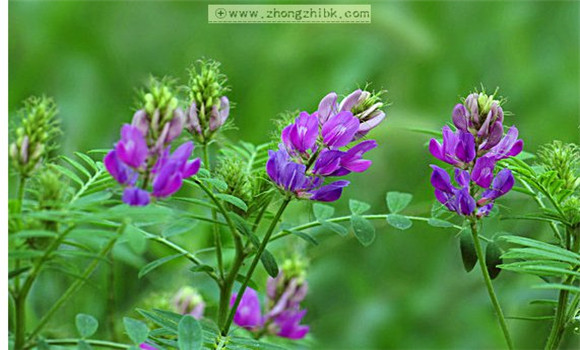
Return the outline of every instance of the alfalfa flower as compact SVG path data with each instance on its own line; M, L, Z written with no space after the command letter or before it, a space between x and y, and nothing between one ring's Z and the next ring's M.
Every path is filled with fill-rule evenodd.
M518 129L513 125L504 136L503 131L504 114L499 101L494 99L494 95L489 96L483 93L475 93L468 96L463 104L457 104L453 110L452 117L456 132L446 125L443 129L443 143L435 139L430 140L429 149L434 157L455 167L455 181L459 186L454 186L448 173L444 169L431 164L432 170L431 182L434 187L436 199L450 210L456 212L460 215L481 217L489 214L496 199L504 195L512 189L515 181L511 171L506 168L495 173L495 168L498 161L519 154L523 148L523 141L518 138Z
M227 96L225 95L228 90L226 85L227 79L220 71L220 66L219 62L211 60L200 60L190 70L189 95L190 101L189 106L185 113L185 128L197 139L204 144L208 143L213 137L216 132L225 124L229 117L231 104Z
M357 90L354 97L349 95L339 106L336 93L331 93L324 97L320 103L317 111L313 113L301 112L297 118L283 129L281 135L281 141L278 151L269 151L269 159L266 166L267 173L272 181L283 191L298 198L308 199L318 201L334 201L340 198L343 188L348 186L349 182L345 180L339 180L326 183L328 178L347 175L351 172L365 172L373 162L362 158L363 154L376 147L377 143L373 140L368 140L352 145L359 138L361 121L361 116L367 116L375 111L378 106L372 107L374 111L358 111L362 106L366 106L366 100L371 98L369 93L361 95L363 91ZM353 111L359 113L354 116Z
M122 198L124 203L135 206L143 206L149 204L152 198L164 198L170 196L181 188L183 180L196 174L200 167L200 159L189 160L194 148L193 142L189 141L182 144L171 153L171 142L177 138L182 131L185 117L177 105L177 101L167 84L156 80L152 80L150 91L144 95L145 108L138 110L135 114L131 125L125 124L121 130L121 138L104 158L104 165L113 178L119 183L125 187Z
M59 127L59 122L55 117L57 113L57 108L55 102L50 98L44 96L42 97L31 97L24 101L24 107L19 111L20 123L16 130L14 140L11 144L9 150L9 154L15 168L23 178L30 177L33 172L40 167L44 159L46 159L50 151L54 146L53 142L56 135L60 132Z

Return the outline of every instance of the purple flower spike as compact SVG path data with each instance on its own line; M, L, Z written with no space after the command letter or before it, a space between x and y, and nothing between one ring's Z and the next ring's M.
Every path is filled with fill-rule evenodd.
M121 134L121 139L116 146L117 157L126 164L134 168L138 168L142 166L148 155L148 147L144 136L138 128L127 124L122 127Z
M299 324L306 313L306 310L287 310L278 316L275 320L276 325L279 327L278 336L296 340L304 338L309 331L309 326L301 325Z
M335 201L339 199L342 193L343 188L349 185L351 182L344 180L340 180L331 183L327 185L321 187L315 190L310 191L310 194L312 194L311 200L314 200L324 202L330 202Z
M341 112L329 119L323 126L321 132L324 144L332 148L339 148L345 146L353 140L354 136L358 130L360 123L358 118L354 117L351 112Z
M493 173L496 161L492 158L488 157L482 157L477 159L477 160L471 174L471 179L479 186L483 188L488 188L492 182L494 174Z
M169 161L162 167L161 167L153 183L153 196L163 198L169 196L176 192L181 188L183 181L182 175L179 171L179 164L174 161Z
M429 150L434 157L452 165L460 165L471 162L475 157L475 141L473 136L471 133L458 130L455 134L447 125L443 129L443 144L441 144L435 139L431 139L429 146Z
M455 189L451 183L451 179L448 173L443 169L435 165L430 165L433 170L431 177L431 183L436 189L446 193L453 193Z
M456 195L457 201L457 210L458 214L467 216L472 214L476 207L476 203L474 198L470 194L468 188L464 187L457 191Z
M229 100L225 95L220 98L219 109L217 105L213 105L210 115L209 123L209 127L211 131L215 131L224 124L229 116L230 109L230 105Z
M303 153L310 149L314 148L318 134L318 121L316 115L310 115L305 112L301 112L297 119L296 117L295 123L288 125L282 132L282 140L289 151L296 151Z
M107 170L116 181L123 185L134 185L138 177L138 173L122 162L120 160L117 156L115 150L110 150L104 158L103 162Z
M122 199L124 203L133 206L147 206L150 202L150 197L149 193L145 190L138 188L132 187L128 187L124 190Z
M317 116L320 124L323 125L332 116L336 115L337 111L337 95L335 92L331 92L322 99L319 104L317 112Z
M260 303L257 292L248 286L245 291L238 306L233 319L236 325L250 330L256 327L261 327L263 324ZM229 306L233 306L237 297L237 293L233 293Z
M139 346L140 349L147 350L158 350L157 348L153 346L146 343L141 343Z

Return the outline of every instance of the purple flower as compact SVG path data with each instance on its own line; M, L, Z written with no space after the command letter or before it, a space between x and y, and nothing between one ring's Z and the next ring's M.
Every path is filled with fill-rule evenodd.
M130 167L124 163L118 158L115 150L110 150L104 158L103 162L107 170L116 181L123 185L128 185L133 186L136 182L139 174Z
M331 117L337 114L337 94L334 92L332 92L327 95L320 101L316 115L319 121L320 125L323 125Z
M198 117L197 107L195 102L193 102L186 112L186 117L185 128L191 133L203 134L202 133L202 131L199 118Z
M117 143L115 148L117 157L124 163L134 168L139 168L144 164L149 152L146 140L144 134L136 127L126 124L122 127L121 134L121 140Z
M250 330L263 326L263 321L261 311L260 303L257 292L248 286L244 293L237 308L233 319L236 325ZM233 306L237 297L237 293L233 293L229 306Z
M467 132L468 131L469 121L469 112L468 112L466 107L462 104L457 104L454 108L453 110L452 117L453 122L457 129Z
M173 306L176 311L180 314L185 315L190 315L197 319L201 319L203 317L205 309L205 303L200 295L195 288L187 287L187 286L181 288L174 297L172 301Z
M324 149L319 155L317 159L313 168L313 173L319 175L327 176L332 174L337 171L341 167L339 166L342 156L346 153L338 150L334 150Z
M280 188L298 195L303 192L312 188L319 184L319 179L307 176L305 173L306 169L305 165L293 162L284 148L280 144L280 149L276 152L269 150L269 159L266 164L266 169L269 176Z
M128 187L124 190L122 199L124 203L128 204L132 206L147 206L150 202L150 197L149 193L145 190L139 188L133 187Z
M483 188L488 188L492 182L494 174L493 173L496 162L496 160L490 157L485 156L477 159L471 174L471 179L479 186Z
M316 115L310 115L305 112L301 112L299 116L296 118L295 123L288 125L282 132L282 139L289 152L298 151L299 153L303 153L310 149L314 148L318 134L318 121Z
M330 202L335 201L339 199L342 193L343 188L349 185L351 182L344 180L340 180L331 183L309 192L312 196L309 199L319 201L326 202Z
M358 130L360 123L358 119L353 116L351 112L340 112L331 118L322 126L321 133L324 144L331 148L339 148L345 146L353 141L354 136Z
M215 131L225 123L229 115L230 107L229 99L225 95L220 98L219 106L216 104L213 105L210 115L209 122L209 127L211 131Z
M493 157L496 161L499 160L518 155L523 149L523 140L517 139L518 135L518 131L516 127L512 126L508 131L501 141L491 148L487 154L488 157Z
M146 343L141 343L139 346L140 349L147 350L158 350L157 348L153 346Z
M357 89L351 93L343 99L338 107L339 111L351 111L351 113L353 108L354 108L359 104L363 102L369 94L367 91L363 98L363 92L361 89Z
M274 322L279 327L278 336L287 338L292 339L300 339L304 338L309 331L309 326L301 325L299 324L306 313L306 310L287 310L277 316Z
M429 146L429 150L434 157L452 165L462 166L463 164L471 162L475 157L476 154L475 149L475 139L471 133L458 130L455 134L447 125L443 129L443 144L441 144L435 139L431 139Z
M360 173L365 171L372 165L372 161L368 160L362 159L362 155L378 146L377 142L373 140L365 140L356 145L347 151L342 153L339 163L340 168L330 175L333 176L343 176L348 174L351 172L358 172Z
M200 167L200 159L198 158L192 161L188 161L194 147L193 143L189 141L177 148L171 156L167 156L168 150L160 157L154 168L156 175L153 184L153 195L156 197L167 197L178 191L181 187L184 179L188 178L196 174Z
M513 188L515 181L513 175L509 169L505 168L498 172L491 185L491 188L482 193L482 198L478 202L478 204L484 204L494 200L502 196L508 192Z
M474 199L469 192L469 173L465 171L457 169L455 177L456 181L461 187L457 188L451 184L451 179L448 173L443 169L434 165L430 165L433 170L431 177L431 182L435 189L435 195L438 201L444 205L450 210L456 212L460 215L471 215L475 209L476 203Z
M131 125L139 130L144 136L148 136L149 126L149 122L147 114L145 110L143 109L139 109L141 110L136 111L133 117Z

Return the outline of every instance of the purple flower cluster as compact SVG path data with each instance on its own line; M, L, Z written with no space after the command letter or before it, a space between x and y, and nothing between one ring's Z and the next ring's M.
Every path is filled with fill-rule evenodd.
M302 339L309 331L309 326L301 325L300 323L306 313L306 309L300 309L300 303L305 298L308 288L306 281L298 277L287 278L282 271L276 278L269 278L267 284L267 291L268 307L264 315L262 315L259 297L256 291L250 288L246 289L234 316L234 322L239 326L247 329L259 335L266 334L275 334L281 337L292 339ZM233 294L230 305L234 304L237 294Z
M173 194L182 186L183 180L192 176L197 173L200 167L200 158L188 161L195 147L191 141L182 144L171 153L171 142L181 134L185 119L183 111L178 108L173 113L173 118L161 124L157 110L151 117L144 110L140 110L135 113L132 124L124 124L121 130L121 139L116 143L114 148L104 157L104 165L115 180L125 187L122 198L123 202L135 206L144 206L150 203L151 197L164 198ZM148 190L151 183L152 190Z
M336 92L330 93L321 100L317 111L313 113L301 112L294 122L283 129L278 151L269 151L269 159L266 166L267 173L271 179L279 188L300 198L329 202L337 200L342 195L342 189L348 185L350 181L338 180L325 185L324 178L343 176L353 172L365 172L373 162L362 158L363 154L376 147L377 143L373 140L365 140L345 150L341 149L362 137L384 120L386 114L378 109L384 105L380 102L369 105L369 101L379 101L376 97L365 91L356 90L338 104Z
M434 157L455 167L454 179L458 186L452 185L450 175L443 169L435 165L431 165L432 169L431 183L435 188L435 195L438 201L445 205L449 210L456 212L460 215L469 216L474 214L479 217L488 215L494 204L494 200L510 191L514 184L514 179L510 170L505 168L494 174L496 163L500 160L517 155L523 150L523 141L518 138L518 129L513 125L504 136L504 129L503 125L504 115L498 101L483 93L473 93L466 98L464 104L457 104L453 111L453 122L456 128L455 132L448 126L443 127L443 140L442 144L435 139L430 139L429 150Z

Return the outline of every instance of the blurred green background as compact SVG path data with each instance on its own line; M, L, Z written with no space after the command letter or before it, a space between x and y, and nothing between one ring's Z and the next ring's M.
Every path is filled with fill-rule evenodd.
M369 81L374 89L388 89L388 120L372 134L381 145L368 155L375 163L367 173L348 176L352 183L337 206L345 214L349 197L372 203L375 214L385 212L384 192L395 189L416 195L408 213L427 214L432 202L428 164L434 161L424 146L429 137L407 130L412 127L438 129L449 120L454 103L481 84L507 98L504 109L513 112L506 125L516 124L529 152L554 139L570 142L579 142L579 2L361 2L372 4L372 25L333 24L207 24L207 2L129 2L11 1L9 5L9 114L12 119L22 100L32 94L47 94L57 99L63 124L63 153L110 147L118 137L119 126L131 119L136 93L150 75L170 75L186 82L185 68L201 56L219 60L232 88L229 98L237 104L231 114L240 130L227 132L230 138L259 143L268 140L274 128L271 121L282 111L299 109L314 112L320 98L331 90L343 95ZM421 348L486 349L503 347L503 340L478 271L463 272L456 238L447 231L416 224L408 231L397 231L377 221L377 240L370 248L362 248L357 241L326 234L320 246L306 249L311 260L307 323L311 325L317 348L344 349ZM52 326L55 335L65 336L76 312L92 313L103 319L120 319L154 290L174 290L185 281L206 288L178 264L164 268L142 280L136 279L137 266L165 252L156 247L132 264L119 262L114 270L117 281L116 313L111 314L97 296L103 295L104 271L72 301ZM533 298L553 296L548 292L528 289L534 280L504 271L495 283L507 316L537 315L551 311L527 304ZM509 320L518 348L539 348L548 333L549 323ZM547 228L533 223L489 220L488 235L498 231L548 237ZM42 290L36 290L35 312L42 313L59 294L66 279L46 274ZM533 210L534 204L514 192L509 197L511 211ZM297 220L308 220L308 204L295 204L293 211ZM569 347L578 345L578 334L567 339ZM289 251L289 242L278 246Z

